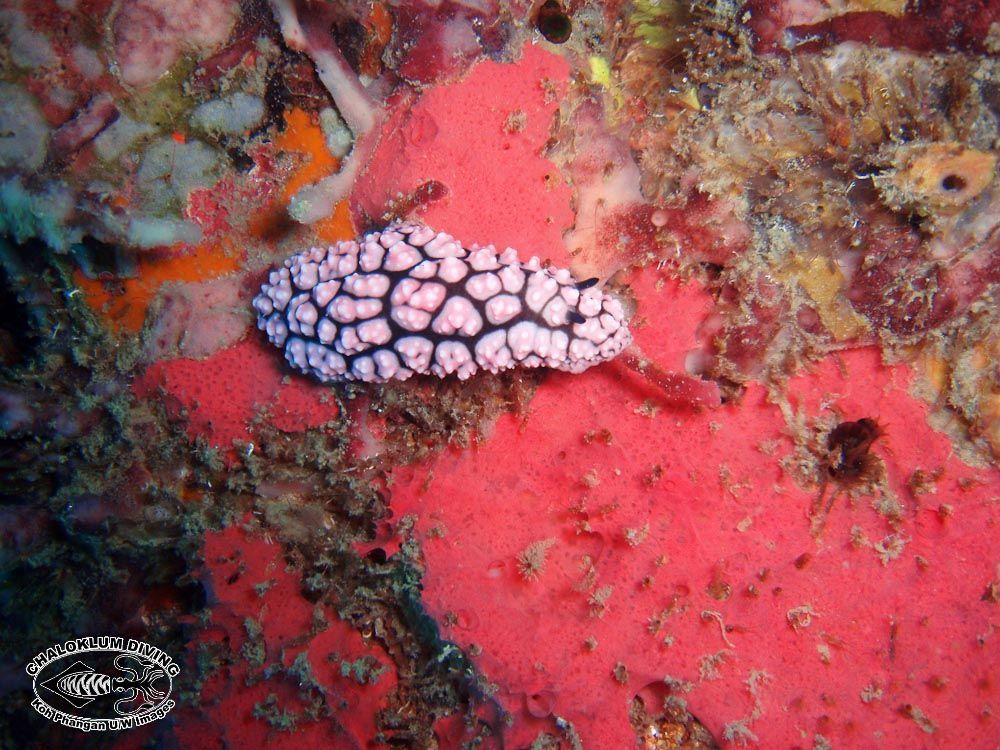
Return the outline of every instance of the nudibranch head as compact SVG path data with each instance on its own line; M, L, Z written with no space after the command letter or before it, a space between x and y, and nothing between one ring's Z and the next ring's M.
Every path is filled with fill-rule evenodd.
M429 373L442 377L453 374L464 380L481 369L494 373L514 367L548 367L576 373L617 356L631 341L621 302L596 286L596 280L577 282L568 269L544 267L536 256L522 263L511 247L500 253L491 245L466 248L449 235L415 223L399 223L355 241L340 242L327 248L313 248L288 258L282 266L272 271L253 302L260 327L293 367L326 382L348 380L379 382Z

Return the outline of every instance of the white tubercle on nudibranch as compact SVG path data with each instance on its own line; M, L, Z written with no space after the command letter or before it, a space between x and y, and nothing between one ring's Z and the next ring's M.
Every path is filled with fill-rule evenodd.
M514 367L546 367L578 373L618 355L632 342L621 303L596 286L597 279L577 282L568 269L544 267L536 256L522 263L512 247L500 253L492 246L465 248L451 236L416 223L398 223L356 241L339 242L327 248L313 248L293 256L272 272L253 301L259 326L292 366L325 382L348 380L380 382L428 373L465 379L481 369L494 373Z

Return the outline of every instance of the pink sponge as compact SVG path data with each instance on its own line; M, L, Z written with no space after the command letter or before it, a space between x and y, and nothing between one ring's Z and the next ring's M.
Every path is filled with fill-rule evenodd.
M220 645L236 654L232 665L223 660L216 671L204 676L198 701L178 709L176 730L180 746L201 750L231 747L257 747L296 748L314 746L351 748L366 747L377 734L375 717L398 682L391 658L376 643L366 642L356 630L327 609L319 633L305 640L301 635L317 625L315 608L299 594L299 577L289 573L279 546L249 535L237 526L206 535L204 551L206 588L212 593L211 617L199 634L199 645L207 654ZM321 701L321 718L309 719L310 701ZM291 720L296 731L281 731L282 722ZM193 653L189 668L197 668ZM287 671L273 668L279 662ZM303 690L310 694L304 702Z
M351 199L358 213L377 218L401 196L411 195L430 180L442 184L448 196L428 207L422 218L429 224L439 227L468 242L493 243L499 248L515 247L525 256L549 257L557 266L568 266L570 259L562 240L562 232L573 224L572 193L553 164L543 154L568 77L568 66L564 59L528 44L516 65L481 61L461 82L436 86L421 93L413 102L390 100L389 115L370 166L355 187Z
M167 409L174 417L186 417L188 435L193 439L201 436L212 446L229 450L234 440L250 441L253 437L251 424L262 408L268 409L270 423L285 432L297 432L337 418L339 411L336 401L328 390L319 385L296 379L285 382L287 376L271 353L258 341L248 340L200 360L182 358L159 361L151 366L132 388L139 397L152 397L161 391L166 397Z
M909 371L881 366L876 352L865 350L846 354L789 384L790 420L796 411L848 420L877 418L885 433L873 450L887 464L885 495L836 500L820 539L813 537L809 515L819 492L804 492L789 475L796 457L783 411L754 385L739 404L696 415L661 410L655 395L612 365L572 377L554 373L538 391L526 419L505 416L477 449L443 456L432 465L395 471L391 502L397 518L414 513L427 564L423 600L450 640L483 649L477 664L514 718L504 742L525 747L542 731L558 735L569 721L587 748L633 747L635 737L627 716L632 697L670 694L686 703L724 745L737 746L756 738L761 747L968 747L982 747L983 732L996 734L994 679L1000 660L991 634L997 625L996 597L983 596L997 576L990 531L1000 519L994 502L997 474L972 470L955 457L947 440L926 426L926 405L908 395ZM693 322L706 300L693 290L657 295L646 281L635 284L641 310L652 320L671 321L661 365L677 369L682 351L697 344ZM893 524L886 519L898 502L903 512ZM928 487L913 480L919 476L938 477Z

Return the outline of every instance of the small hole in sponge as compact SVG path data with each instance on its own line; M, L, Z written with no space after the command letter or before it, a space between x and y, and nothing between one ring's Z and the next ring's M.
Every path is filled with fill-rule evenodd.
M529 714L536 719L540 719L545 718L551 715L555 704L555 695L551 691L545 690L542 690L525 696L526 708Z
M547 41L556 44L562 44L568 40L572 31L572 23L569 16L564 12L559 2L555 0L547 0L541 7L536 18L536 26L538 30Z
M966 187L966 180L959 176L954 174L950 174L943 177L941 181L941 188L946 191L960 191Z

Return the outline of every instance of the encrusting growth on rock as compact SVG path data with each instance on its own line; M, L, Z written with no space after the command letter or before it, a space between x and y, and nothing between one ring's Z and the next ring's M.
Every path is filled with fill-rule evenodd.
M555 544L555 539L550 538L533 542L520 552L517 556L518 569L522 577L527 581L531 581L537 579L544 569L548 549Z

